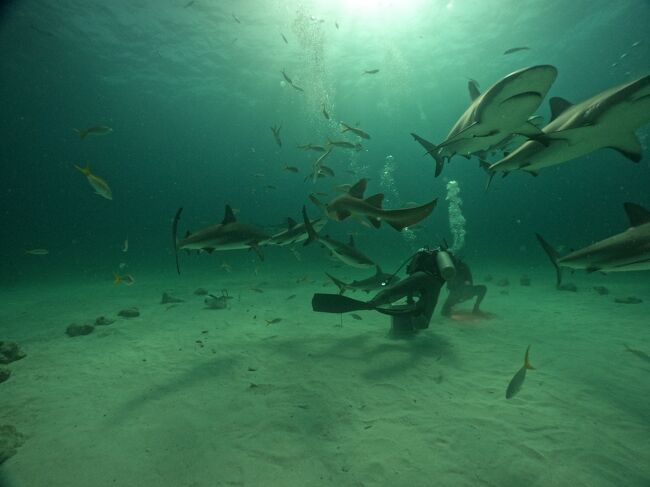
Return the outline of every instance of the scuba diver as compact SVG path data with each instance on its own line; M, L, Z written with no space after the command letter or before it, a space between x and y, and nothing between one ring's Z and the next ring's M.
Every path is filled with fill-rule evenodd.
M451 255L456 270L455 274L452 278L447 280L447 286L449 294L442 308L441 313L443 316L452 317L452 309L455 305L476 297L476 300L472 312L473 316L482 314L479 308L481 303L484 298L487 291L487 287L483 285L474 285L470 269L468 265L456 257Z
M408 335L427 328L436 306L441 288L445 283L454 278L456 271L454 259L449 252L440 248L433 249L421 248L401 266L395 274L408 262L406 270L408 276L392 285L386 287L367 302L354 299L338 294L326 294L318 293L313 296L312 307L314 311L334 313L341 313L359 310L373 310L392 316L392 325L391 332L395 335ZM406 298L406 304L392 304L402 298Z
M481 315L479 307L487 291L484 285L474 285L469 267L458 258L444 248L433 249L423 248L419 250L402 265L395 274L408 262L406 270L408 276L392 285L387 286L368 301L361 301L338 294L315 293L312 300L312 309L319 312L342 313L360 310L374 310L391 316L391 335L396 336L411 335L428 327L437 303L441 288L446 282L450 292L442 310L444 316L451 317L453 305L477 297L472 314ZM407 298L405 304L392 304L403 298Z

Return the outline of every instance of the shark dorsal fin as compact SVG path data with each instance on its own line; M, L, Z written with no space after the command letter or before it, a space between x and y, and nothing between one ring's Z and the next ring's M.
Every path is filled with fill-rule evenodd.
M222 222L223 225L227 224L236 222L236 221L233 210L232 209L229 205L225 205L225 213L224 218Z
M474 80L469 80L468 83L468 89L470 98L472 102L481 95L480 91L478 87L478 83Z
M363 195L367 186L368 178L361 178L357 183L352 186L348 192L350 196L361 199L363 198Z
M354 248L355 246L354 238L351 234L349 237L349 242L348 244L349 246Z
M373 195L365 199L365 202L372 206L377 208L381 208L384 196L383 192Z
M556 119L560 114L573 105L572 103L560 97L552 97L549 102L551 113L551 117L550 122Z
M633 227L639 226L645 224L650 223L650 211L634 203L626 202L624 204L624 208L630 222L630 226Z
M290 229L296 226L297 224L297 222L290 217L288 217L287 220L288 228Z

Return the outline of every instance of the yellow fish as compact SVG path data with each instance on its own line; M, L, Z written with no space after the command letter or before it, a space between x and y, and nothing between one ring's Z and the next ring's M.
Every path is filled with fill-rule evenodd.
M114 284L125 284L126 286L130 286L134 284L135 280L133 276L129 274L122 275L116 274L118 273L113 273L114 279Z
M112 192L110 188L106 182L101 178L91 173L90 167L83 168L76 165L74 167L79 171L86 176L88 182L95 191L96 194L100 196L109 200L112 200Z

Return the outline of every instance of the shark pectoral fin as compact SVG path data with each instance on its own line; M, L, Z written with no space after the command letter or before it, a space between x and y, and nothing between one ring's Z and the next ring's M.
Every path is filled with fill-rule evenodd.
M551 118L549 123L556 119L558 116L573 105L572 103L560 97L553 97L549 100L549 104L551 113Z
M369 216L368 215L367 219L372 225L375 228L380 228L381 224L381 220L377 218Z
M264 255L260 247L256 244L250 246L250 249L254 251L258 256L261 261L264 261Z
M384 198L384 194L383 193L379 193L365 199L365 202L369 204L374 207L381 209L382 207L382 203Z
M478 138L491 137L495 135L498 135L500 131L498 129L494 129L484 134L478 134L473 136L474 138ZM463 156L469 159L469 156L465 155Z
M639 226L650 222L650 211L647 210L639 205L629 202L624 203L624 208L630 222L630 226L633 227Z
M634 132L630 132L621 135L620 139L615 142L617 143L607 146L612 149L615 150L628 159L636 163L640 161L642 157L642 148L640 143Z

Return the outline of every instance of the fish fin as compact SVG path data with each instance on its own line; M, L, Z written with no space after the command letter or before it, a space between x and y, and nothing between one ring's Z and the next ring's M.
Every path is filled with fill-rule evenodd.
M209 254L211 254L213 253L215 249L211 247L204 247L206 248L202 248L201 250Z
M233 211L230 205L226 204L225 209L225 213L224 218L222 222L223 225L236 222L235 216Z
M342 133L346 132L352 129L351 128L349 125L348 125L342 122L339 123L345 128L340 132Z
M346 210L336 211L337 220L341 221L346 219L351 216L351 212Z
M380 228L381 224L381 220L377 218L369 216L368 215L367 219L372 225L375 228Z
M513 133L517 135L521 135L527 137L540 135L544 135L541 129L529 121L527 121Z
M348 192L350 196L357 198L362 199L367 186L368 180L367 178L362 178L350 188Z
M113 273L114 280L114 284L116 285L121 283L122 282L122 278L116 273Z
M403 223L396 221L386 220L386 224L387 223L393 228L398 231L404 230L402 229L406 227L409 225L404 225Z
M297 222L290 217L288 217L287 220L288 228L290 229L296 226L297 224Z
M526 170L525 170L526 172L534 177L536 177L540 174L539 173L538 171Z
M381 209L384 196L383 192L373 195L365 199L365 202L369 204L374 207Z
M353 235L350 235L348 245L353 248L357 248L356 247Z
M438 151L439 147L432 143L426 140L414 133L411 133L411 135L421 146L425 148L427 154L431 155L431 157L435 160L436 164L435 175L436 177L440 175L444 166L444 157L440 155Z
M336 278L328 273L325 273L339 289L339 294L343 295L347 288L347 287L346 283Z
M598 271L602 268L595 266L590 266L585 269L587 273L593 273Z
M491 170L491 168L492 164L490 162L480 159L479 162L480 166L487 174L488 178L486 182L485 189L486 192L488 190L491 183L495 174L495 171Z
M543 249L554 266L556 271L556 288L560 289L562 277L562 271L558 261L560 257L558 252L547 242L543 238L540 234L536 233L536 237Z
M470 98L472 102L481 95L480 91L478 87L478 83L474 80L469 80L468 83L468 89Z
M527 348L525 355L524 368L527 369L531 370L535 370L535 369L531 364L529 360L529 353L531 345L530 344Z
M259 245L255 244L250 246L250 249L254 251L258 256L261 261L264 261L264 255Z
M375 275L379 275L383 274L383 272L380 266L378 265L374 266L376 267L376 271Z
M82 167L75 165L74 166L75 168L84 175L87 176L93 175L92 174L90 167L91 166Z
M642 148L640 143L634 132L625 133L622 140L619 141L615 144L607 147L615 150L628 159L636 163L640 162L642 158Z
M572 106L573 104L565 99L560 97L553 97L549 100L549 104L551 113L551 117L549 123L556 119L559 115Z
M307 206L303 205L302 212L304 222L307 232L308 236L302 246L307 246L313 242L318 240L318 236L313 227L310 221L306 211L306 207Z
M624 204L624 208L630 222L630 227L635 227L643 224L650 223L650 211L634 203L626 202Z
M79 135L79 136L81 140L84 140L88 134L89 132L86 130L82 130L75 128L72 129Z

